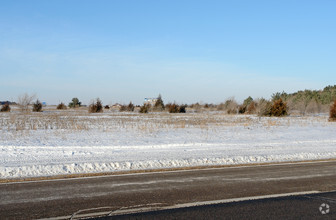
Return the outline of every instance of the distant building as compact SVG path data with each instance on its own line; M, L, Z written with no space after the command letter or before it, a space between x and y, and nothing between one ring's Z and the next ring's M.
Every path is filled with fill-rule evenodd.
M120 108L122 105L118 103L116 103L111 106L115 108Z
M158 99L156 98L145 98L144 100L144 104L156 105L154 104L156 103Z

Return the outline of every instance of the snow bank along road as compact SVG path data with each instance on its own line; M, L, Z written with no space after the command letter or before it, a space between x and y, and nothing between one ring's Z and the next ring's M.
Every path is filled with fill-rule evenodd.
M87 173L108 172L138 170L201 166L225 165L272 162L310 160L336 158L336 123L330 123L326 115L319 116L299 117L268 118L244 115L234 116L226 115L221 112L177 115L167 114L153 114L143 115L135 114L107 113L81 116L75 115L50 115L46 112L42 114L22 115L0 114L0 179L46 176Z
M160 207L175 206L186 203L201 204L205 201L221 200L284 193L293 193L307 191L329 191L336 190L336 161L329 160L321 162L292 163L273 165L247 166L197 170L149 173L95 177L72 179L9 183L0 184L0 216L6 218L25 219L55 217L69 218L72 214L85 209L89 209L93 212L98 212L102 210L116 210L137 209L143 207L149 207L153 209Z

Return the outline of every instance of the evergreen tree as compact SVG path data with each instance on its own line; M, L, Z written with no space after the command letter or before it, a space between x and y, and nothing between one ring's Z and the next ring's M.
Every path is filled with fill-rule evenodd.
M165 108L164 103L162 99L161 94L159 94L159 95L156 102L155 101L154 109L157 110L164 110Z
M69 103L69 107L72 108L76 108L81 106L81 103L78 98L74 98L73 97L72 102Z
M37 99L35 103L33 103L33 112L41 112L42 110L42 103L38 100Z

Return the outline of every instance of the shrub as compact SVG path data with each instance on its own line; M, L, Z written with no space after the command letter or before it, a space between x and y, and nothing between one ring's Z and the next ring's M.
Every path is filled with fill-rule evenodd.
M1 111L2 112L10 112L11 109L8 103L5 103L1 108L0 112Z
M121 112L127 111L127 106L125 105L121 105L119 109L120 113Z
M78 98L74 98L73 97L72 102L69 103L69 107L72 108L76 108L81 106L81 103Z
M195 104L191 104L189 107L195 110L195 112L201 112L202 110L202 106L198 103L193 103Z
M178 104L172 103L174 104L169 104L167 105L169 113L186 113L186 105L183 105L179 106Z
M336 99L333 104L330 108L330 112L329 121L336 121Z
M143 104L145 105L141 106L139 112L142 113L148 113L151 106L150 104Z
M131 102L130 102L127 107L127 110L130 111L134 111L134 107L135 108L133 103Z
M283 100L281 98L273 102L273 105L271 107L270 116L274 116L278 117L287 115L288 114L287 111L287 106L286 102L283 102Z
M226 100L224 104L224 108L225 108L228 114L237 114L238 110L238 105L234 98L229 98L231 99Z
M154 110L156 110L161 111L165 109L165 106L162 99L161 95L159 95L156 102L155 102L154 106Z
M179 108L179 113L186 113L186 109L187 105L181 105Z
M67 108L65 104L61 102L58 106L57 104L57 109L59 110L63 110L67 109Z
M263 98L259 100L257 106L256 111L259 116L271 116L271 111L272 103L269 101Z
M247 109L247 113L250 114L254 114L256 111L256 105L254 101L253 101L248 105Z
M238 113L240 114L244 114L246 113L251 114L255 112L255 105L252 97L250 96L244 100L243 104L238 106Z
M101 101L98 97L95 103L94 101L91 105L90 103L89 109L89 113L96 113L103 112L103 106Z
M121 105L119 111L121 112L126 111L130 111L130 112L134 111L135 106L134 105L131 101L127 106L125 105Z
M37 99L35 103L33 103L33 112L41 112L42 110L42 103L38 100Z
M227 112L227 114L237 114L237 109L228 109Z
M240 114L244 114L246 112L246 108L248 108L244 105L240 105L238 109L238 113Z
M110 109L109 105L105 105L104 109L105 108L106 109Z
M175 104L172 104L168 105L168 109L169 113L178 113L179 111L179 106L178 105L174 103Z

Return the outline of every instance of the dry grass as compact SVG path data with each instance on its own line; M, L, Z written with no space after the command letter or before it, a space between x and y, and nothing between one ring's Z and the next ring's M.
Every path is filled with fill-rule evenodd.
M11 114L6 117L0 117L0 128L8 130L14 130L18 131L27 130L51 130L55 129L55 130L59 129L72 130L87 130L88 128L84 120L79 119L77 116L73 116L65 114L42 114L27 113L23 114Z
M144 114L127 112L110 111L93 115L88 113L87 108L83 107L77 109L59 110L55 110L55 108L46 108L46 112L36 113L31 112L25 113L12 112L0 115L0 130L15 131L48 130L58 131L59 130L77 131L86 130L98 130L103 132L124 131L126 132L130 130L152 133L159 131L166 131L172 129L183 129L194 128L206 130L229 127L235 127L239 126L243 127L260 126L268 127L281 126L289 126L293 120L301 120L300 124L310 123L308 118L301 117L297 118L277 118L259 117L251 115L228 115L224 112L219 111L215 112L191 113L179 114L170 114L166 112ZM314 117L314 121L327 121L325 117Z

